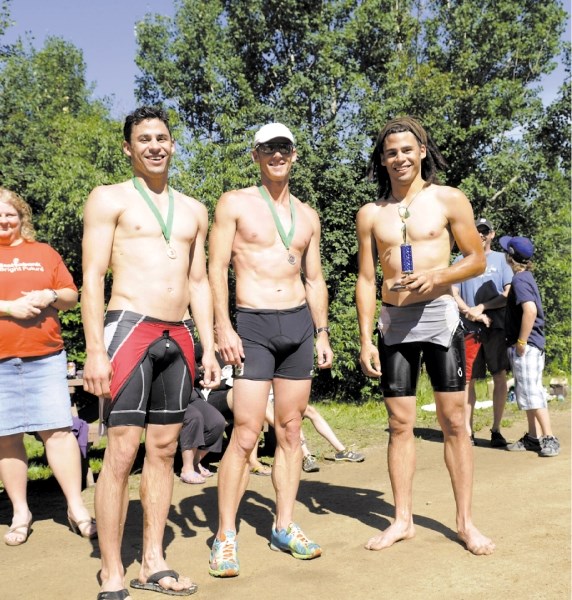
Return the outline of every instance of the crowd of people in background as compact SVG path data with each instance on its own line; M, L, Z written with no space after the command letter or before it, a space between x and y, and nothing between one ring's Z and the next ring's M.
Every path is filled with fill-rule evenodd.
M77 305L78 290L60 255L47 244L36 241L30 206L14 192L0 187L0 476L14 511L4 542L12 547L26 543L34 520L27 503L27 460L23 434L36 433L44 443L48 461L65 497L70 529L81 537L99 540L101 563L99 600L128 600L121 546L128 503L128 479L144 432L145 458L139 491L143 509L142 558L138 577L130 581L131 588L177 595L195 594L198 585L166 564L163 539L174 482L174 458L179 448L182 456L181 482L202 485L215 474L206 461L210 452L222 457L218 467L218 522L208 564L213 577L234 577L240 574L236 520L250 475L269 476L276 494L274 525L268 533L270 549L307 561L321 556L322 547L305 534L293 517L301 474L319 472L319 461L310 451L301 425L306 418L334 449L333 461L364 462L364 454L347 448L309 400L315 370L329 369L334 361L328 322L328 296L320 251L321 225L317 212L290 192L290 175L298 157L293 131L281 123L267 123L255 133L251 153L261 179L257 185L224 193L218 201L211 232L204 204L169 187L169 168L175 148L168 117L160 107L142 107L126 117L122 152L131 162L132 177L122 183L99 186L91 192L84 208L82 316L87 352L83 378L85 391L99 397L108 441L95 492L95 520L82 501L80 451L74 435L66 375L66 357L58 314ZM388 464L396 516L388 529L374 533L364 548L378 551L415 535L412 498L415 454L416 391L422 360L432 383L455 501L458 538L473 555L493 553L496 544L473 524L472 509L475 381L491 373L494 384L491 447L558 456L561 444L552 431L543 380L545 338L543 305L532 273L534 245L527 237L503 236L499 241L503 253L492 250L496 229L485 215L475 220L469 199L458 189L439 184L439 173L447 164L423 125L409 116L388 121L379 132L371 158L370 173L377 186L377 199L360 208L356 218L359 253L356 293L362 371L379 380L389 418ZM508 443L501 432L509 368L514 376L516 401L527 417L527 430L519 441ZM272 428L276 443L272 464L262 464L257 453L263 428ZM107 270L113 273L111 297L104 297ZM227 281L231 266L236 279L233 298ZM461 254L451 263L451 249L455 243ZM379 290L377 268L384 272Z

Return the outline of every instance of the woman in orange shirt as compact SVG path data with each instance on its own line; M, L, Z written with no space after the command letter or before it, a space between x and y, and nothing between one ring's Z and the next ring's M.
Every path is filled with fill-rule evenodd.
M14 192L0 187L0 477L13 506L13 521L3 540L8 546L16 546L26 542L31 531L32 517L27 501L27 457L23 441L24 433L37 432L44 443L49 464L67 500L70 529L82 537L93 538L97 536L95 522L84 505L81 493L81 462L79 446L71 429L72 420L67 378L67 360L61 335L58 311L71 309L77 304L78 293L72 277L58 253L47 244L36 242L30 206Z

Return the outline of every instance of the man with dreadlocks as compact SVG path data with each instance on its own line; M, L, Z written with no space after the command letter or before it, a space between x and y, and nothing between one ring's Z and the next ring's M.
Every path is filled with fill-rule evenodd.
M438 419L444 434L444 456L451 479L456 503L456 522L459 540L474 554L491 554L496 546L474 526L471 515L473 464L472 447L464 422L465 359L463 333L459 324L459 312L451 291L451 285L482 273L485 267L485 259L469 201L460 190L438 184L437 171L446 169L445 161L421 124L410 116L390 120L378 135L370 166L372 178L378 183L378 199L362 207L357 216L357 230L359 245L359 270L356 292L361 347L360 360L365 375L381 378L381 386L389 417L388 465L395 505L395 521L385 530L377 533L364 546L371 550L379 550L415 535L412 507L412 485L415 467L415 444L413 432L416 413L416 388L422 356L434 390ZM381 291L382 305L377 326L379 335L378 348L372 341L376 308L376 268L378 256L383 275ZM450 266L450 254L455 241L464 257Z

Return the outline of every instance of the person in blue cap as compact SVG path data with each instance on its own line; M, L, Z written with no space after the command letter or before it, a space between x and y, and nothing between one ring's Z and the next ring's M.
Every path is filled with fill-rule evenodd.
M547 403L547 399L542 380L545 358L545 336L544 331L545 319L539 290L532 273L533 264L531 260L534 253L534 246L529 238L504 236L498 241L506 254L507 261L514 274L510 291L507 300L505 320L506 343L508 348L508 355L515 382L516 401L520 409L527 412L528 430L521 439L507 446L507 450L515 452L534 451L542 457L550 457L558 455L560 450L560 441L553 435Z

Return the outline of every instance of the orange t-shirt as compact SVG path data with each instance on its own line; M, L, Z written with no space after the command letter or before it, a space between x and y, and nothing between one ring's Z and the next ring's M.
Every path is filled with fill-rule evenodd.
M77 291L71 275L59 254L47 244L38 242L24 242L18 245L6 247L0 245L0 299L9 301L21 298L21 293L35 290L71 288ZM57 309L49 305L36 317L27 320L17 319L8 316L0 317L0 359L33 357L49 355L63 349L63 343Z

